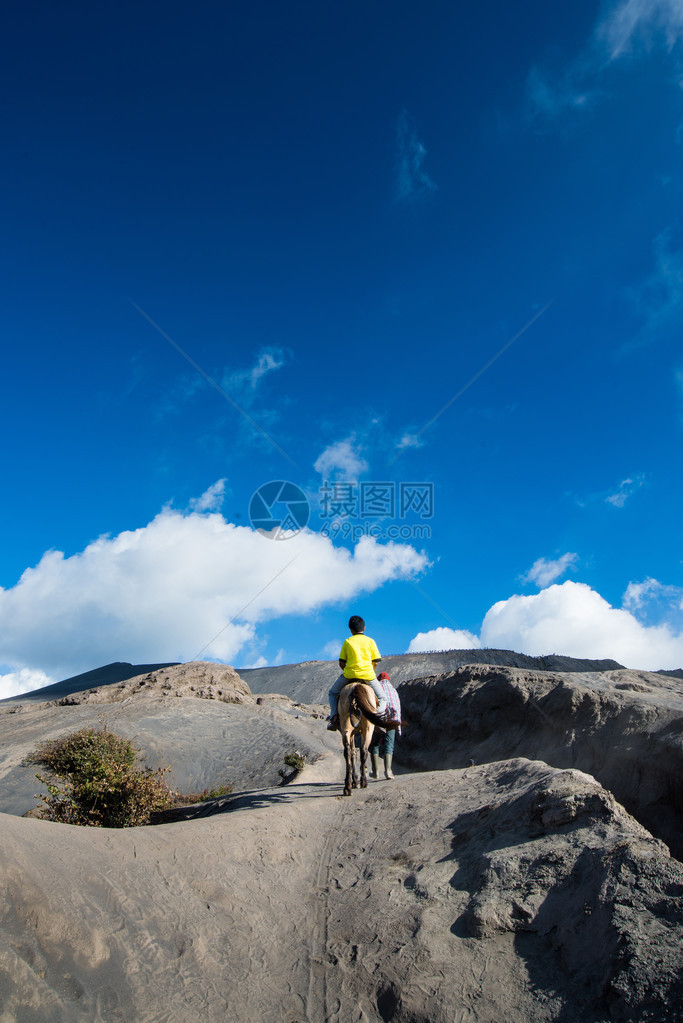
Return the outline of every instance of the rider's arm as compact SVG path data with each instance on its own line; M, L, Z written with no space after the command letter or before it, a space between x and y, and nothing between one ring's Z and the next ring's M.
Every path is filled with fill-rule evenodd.
M340 658L338 662L340 667L343 671L346 665L346 660Z

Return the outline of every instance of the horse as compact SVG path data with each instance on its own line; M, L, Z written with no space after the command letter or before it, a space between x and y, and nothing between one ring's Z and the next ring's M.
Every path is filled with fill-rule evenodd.
M358 788L355 757L355 737L358 733L361 737L360 756L361 775L360 780L360 788L367 788L367 755L375 726L398 728L399 722L389 724L376 713L377 699L371 687L360 682L351 682L341 691L338 702L339 728L342 735L346 765L344 796L351 796L351 788Z

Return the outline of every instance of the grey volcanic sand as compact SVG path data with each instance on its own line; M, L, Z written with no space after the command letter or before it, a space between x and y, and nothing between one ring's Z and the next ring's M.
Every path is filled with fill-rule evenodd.
M3 1020L165 1023L353 1020L446 1023L454 1020L504 1022L683 1019L680 979L683 869L588 776L521 759L484 767L411 776L373 785L345 800L314 766L310 782L264 792L249 805L208 819L114 832L3 816L0 1002Z
M170 787L184 793L196 793L229 783L236 791L278 785L285 755L298 750L310 763L338 745L339 739L320 725L326 708L297 707L287 697L264 696L260 706L232 667L202 662L160 669L133 679L62 697L59 701L48 703L9 701L0 706L0 812L22 815L36 806L35 794L42 788L35 777L37 768L23 762L38 743L85 727L108 728L134 741L144 752L145 763L152 768L171 766L166 780Z
M410 720L396 758L417 768L344 797L340 736L326 731L322 708L298 706L284 696L254 699L231 668L197 664L165 669L87 694L64 706L14 700L0 707L0 807L20 798L35 770L19 763L36 741L105 718L112 729L137 738L150 763L167 761L191 789L236 780L236 794L178 812L178 822L120 831L78 828L0 813L0 1023L188 1023L220 1021L298 1023L532 1023L683 1022L683 866L594 779L570 762L592 750L599 769L613 747L641 810L650 805L677 812L662 786L639 782L638 759L652 752L676 789L683 683L677 678L609 671L587 675L474 665L446 677L415 681L401 689ZM290 785L272 784L283 754L296 747L312 761ZM544 757L566 760L556 767L527 756L535 740Z

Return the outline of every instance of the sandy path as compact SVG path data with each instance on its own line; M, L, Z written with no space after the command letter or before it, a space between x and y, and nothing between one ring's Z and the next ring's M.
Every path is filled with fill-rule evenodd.
M623 913L630 992L656 978L663 999L680 960L682 869L587 776L521 760L469 769L401 776L342 798L343 763L338 750L306 770L301 784L240 794L217 816L155 827L112 831L78 828L0 815L0 1023L265 1023L547 1023L586 1023L602 994L585 980L607 971L618 994L619 962L614 953L615 912ZM637 865L643 860L653 876L642 885ZM659 1015L617 1016L659 1021ZM579 992L570 977L582 977Z

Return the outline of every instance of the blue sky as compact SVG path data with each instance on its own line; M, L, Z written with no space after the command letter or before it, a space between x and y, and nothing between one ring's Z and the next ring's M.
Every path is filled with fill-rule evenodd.
M361 613L383 652L481 645L614 658L635 668L683 665L683 555L681 548L683 401L683 243L681 153L683 142L683 0L472 6L425 2L167 5L134 5L14 5L3 32L2 293L0 312L4 354L0 694L9 695L110 661L221 659L242 666L335 657L350 613ZM248 516L252 494L273 479L300 487L311 508L306 528L280 542L255 531ZM324 485L347 495L346 518L320 502ZM361 515L360 498L383 483L383 510ZM432 504L392 511L385 501L422 493Z

